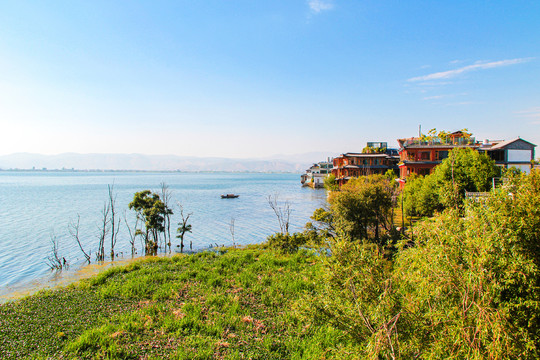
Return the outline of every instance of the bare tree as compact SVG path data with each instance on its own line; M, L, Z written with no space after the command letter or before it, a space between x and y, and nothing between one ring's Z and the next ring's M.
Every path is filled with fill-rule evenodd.
M230 223L229 225L229 229L232 237L233 247L235 247L235 221L234 217L231 217Z
M192 225L187 223L192 213L188 213L187 215L184 215L183 207L179 202L178 205L180 212L181 220L178 224L179 226L177 229L177 235L176 237L180 239L181 252L183 252L184 244L184 239L185 233L193 231L192 230Z
M128 231L130 238L129 243L130 241L131 248L131 252L132 256L134 255L136 250L135 245L135 241L138 234L137 231L140 218L137 215L135 225L133 229L133 231L131 228L127 219L127 212L125 209L124 214L124 221L128 230Z
M164 234L165 246L169 245L169 250L171 250L171 240L170 229L171 223L170 218L173 213L169 206L171 202L172 196L172 192L169 187L165 182L160 183L161 191L161 199L164 204L165 209L164 214L164 225L165 229Z
M50 236L51 248L51 253L46 260L48 265L50 269L60 270L68 266L67 262L65 257L60 257L59 252L59 242L56 236L52 232Z
M110 207L108 202L106 202L103 207L102 212L101 223L99 227L98 240L99 240L98 251L96 257L97 261L104 261L105 257L105 251L104 246L105 240L109 232L110 228L110 219L109 215L110 211Z
M270 194L267 199L270 206L274 212L278 220L281 234L288 234L289 230L289 224L291 211L289 202L285 201L282 206L279 205L278 200L278 194L276 194L272 197Z
M114 250L117 240L117 235L119 231L120 227L120 218L116 216L116 195L114 192L114 182L113 185L108 185L108 206L110 210L110 216L111 238L111 259L114 260L115 253Z
M79 236L80 219L80 215L78 213L77 216L77 222L76 224L72 221L71 220L68 226L69 232L72 238L74 238L78 244L80 249L82 252L87 262L90 263L91 261L90 254L85 251L81 243Z

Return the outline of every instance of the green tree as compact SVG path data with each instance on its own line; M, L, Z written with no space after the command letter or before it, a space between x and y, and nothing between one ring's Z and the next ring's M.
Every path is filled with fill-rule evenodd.
M500 168L496 166L494 161L489 158L486 154L482 154L475 150L468 148L454 148L449 154L448 158L444 159L440 165L435 168L434 172L430 176L434 177L439 189L439 198L442 205L446 207L453 207L460 206L463 202L466 191L473 192L483 192L487 191L491 188L492 178L500 176Z
M335 176L332 174L328 174L324 179L324 186L326 190L331 191L335 191L339 189L338 185L337 185Z
M438 185L434 176L418 176L413 174L408 178L402 194L404 198L404 207L405 213L409 216L433 216L434 212L442 210L444 206L440 203L439 196Z
M333 226L337 234L341 237L356 240L370 239L381 245L380 228L389 229L391 225L391 209L393 204L392 200L395 189L391 181L383 175L371 175L352 179L346 184L342 186L341 191L334 193L329 197L330 209L332 216Z
M159 240L159 234L165 231L165 216L168 212L172 213L161 200L158 194L153 193L149 190L146 190L135 193L133 200L129 205L129 209L135 210L138 218L145 224L145 231L138 229L136 231L136 235L142 236L144 240L146 252L155 254L157 251Z
M486 155L469 148L456 148L449 152L449 157L445 159L434 170L432 174L422 177L412 175L408 179L403 191L405 212L409 215L418 216L432 216L436 212L448 207L459 208L464 204L465 192L485 192L491 189L492 179L500 176L500 168Z
M183 252L184 246L184 237L186 233L191 232L192 232L192 225L188 223L189 219L192 214L193 213L189 213L186 215L184 215L183 209L182 205L179 204L181 219L181 220L178 224L177 233L176 238L179 238L181 243L180 242L181 252Z
M385 172L384 176L388 178L390 181L394 181L400 176L395 172L397 171L391 170L393 169L389 169ZM397 183L391 182L396 186L397 186Z

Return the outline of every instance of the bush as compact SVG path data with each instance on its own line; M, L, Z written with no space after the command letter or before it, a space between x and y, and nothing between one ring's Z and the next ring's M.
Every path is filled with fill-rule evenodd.
M321 283L322 290L312 298L310 313L312 320L318 323L328 322L346 332L364 352L360 357L372 358L475 359L537 359L540 355L540 172L534 170L530 175L516 174L499 190L491 192L487 198L476 201L466 201L462 209L449 209L433 218L422 221L415 227L415 244L405 243L390 263L378 247L366 245L359 242L337 241L332 248L332 255L327 261L327 273Z
M306 244L309 240L307 236L302 233L295 233L291 234L287 233L285 234L281 233L277 233L272 235L267 238L267 243L270 248L278 250L287 253L293 253L297 251L302 246Z

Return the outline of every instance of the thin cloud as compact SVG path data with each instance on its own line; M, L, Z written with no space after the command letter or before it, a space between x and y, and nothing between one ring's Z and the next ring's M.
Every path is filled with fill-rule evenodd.
M447 97L444 95L434 95L436 96L431 96L425 97L421 100L434 100L441 99Z
M522 118L532 119L533 121L528 122L531 124L538 125L540 124L540 107L535 107L537 108L533 108L525 110L520 111L516 111L515 114Z
M445 106L450 107L460 106L477 105L482 104L482 102L470 101L463 101L461 102L457 102L449 103L445 104Z
M422 76L412 78L408 79L409 82L428 81L453 78L463 73L473 71L480 70L489 69L506 66L528 62L532 58L516 58L518 59L513 59L497 61L493 62L482 62L452 70L434 73Z
M463 93L449 94L445 94L429 96L423 98L422 100L437 100L445 98L453 98L462 96L466 96L469 94L465 92Z
M316 13L320 13L320 12L329 10L333 9L334 5L333 2L326 0L308 0L308 4L311 10Z
M527 110L516 111L515 113L523 116L540 116L540 107L536 107L536 108L527 109Z

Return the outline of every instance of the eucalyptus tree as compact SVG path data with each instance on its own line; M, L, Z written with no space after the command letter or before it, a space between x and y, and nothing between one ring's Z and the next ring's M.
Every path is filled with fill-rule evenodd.
M145 225L144 231L140 229L136 229L135 234L143 237L146 253L155 253L157 252L159 240L159 234L165 232L165 217L168 212L172 211L164 204L159 195L148 190L146 190L135 193L133 200L129 205L129 209L136 211L137 218Z

